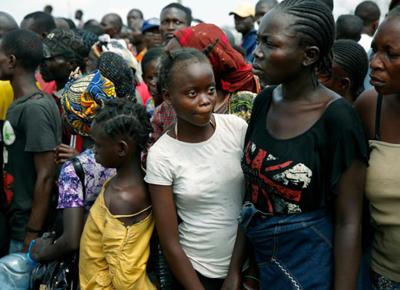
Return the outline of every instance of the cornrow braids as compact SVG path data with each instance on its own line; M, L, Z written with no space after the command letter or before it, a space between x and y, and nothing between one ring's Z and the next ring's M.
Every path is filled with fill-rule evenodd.
M95 124L101 126L109 137L114 138L118 137L127 138L131 141L135 141L138 147L142 150L144 149L149 137L149 135L152 131L152 127L149 119L148 119L146 110L142 105L132 102L126 99L114 99L107 102L102 110L97 115L94 120Z
M179 63L190 61L191 63L196 62L203 62L210 63L206 55L198 50L193 48L183 48L171 52L167 52L162 56L157 87L160 93L163 89L167 89L170 86L173 75L173 70L175 66Z
M317 46L320 51L320 59L316 62L315 67L322 71L330 71L332 66L332 54L331 50L335 37L335 22L331 11L326 4L321 1L309 0L284 0L275 7L286 14L295 16L296 20L292 27L296 33L300 33L302 36L300 41L300 45L310 45Z
M334 43L333 48L334 62L344 70L348 74L351 79L352 83L352 92L354 100L362 93L364 89L364 85L363 85L365 77L368 71L368 57L363 47L356 42L355 41L342 39L343 40L338 40Z

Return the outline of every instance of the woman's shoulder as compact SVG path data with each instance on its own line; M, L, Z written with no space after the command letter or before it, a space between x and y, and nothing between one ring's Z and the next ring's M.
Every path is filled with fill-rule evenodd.
M354 107L358 113L368 136L372 138L374 134L375 120L377 103L378 95L377 91L373 88L363 92L357 99L354 104Z
M156 156L159 158L163 156L166 157L171 150L170 149L178 145L174 142L173 138L168 135L168 131L163 133L159 139L150 147L148 151L148 155Z
M214 116L216 120L217 123L223 123L224 125L225 126L237 128L238 127L240 128L248 124L243 119L236 115L232 114L214 114Z

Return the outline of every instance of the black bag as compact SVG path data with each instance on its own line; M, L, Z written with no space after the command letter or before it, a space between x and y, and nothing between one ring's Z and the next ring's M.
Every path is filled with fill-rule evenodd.
M31 274L30 285L30 289L37 290L37 289L56 290L75 290L79 289L79 252L76 252L69 257L65 257L51 262L40 264L35 268L33 270ZM74 169L82 184L83 198L85 199L86 190L85 188L83 167L78 158L73 158L72 162Z

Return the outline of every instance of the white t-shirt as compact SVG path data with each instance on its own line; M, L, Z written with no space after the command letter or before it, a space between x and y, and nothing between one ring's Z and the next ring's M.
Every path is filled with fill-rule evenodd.
M244 195L244 178L241 167L241 160L247 124L237 116L214 114L216 125L215 133L207 140L199 143L188 143L177 140L165 134L150 148L147 159L147 172L144 180L149 184L164 185L172 185L178 215L183 220L179 225L179 236L181 245L196 271L209 278L226 278L236 236L238 219Z
M367 34L361 34L361 38L358 43L362 46L367 53L368 53L371 48L371 43L373 39L373 37L372 37Z

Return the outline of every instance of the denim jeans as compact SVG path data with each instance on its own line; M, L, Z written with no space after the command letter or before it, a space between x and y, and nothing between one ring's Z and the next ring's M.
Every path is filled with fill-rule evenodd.
M240 220L240 225L245 231L248 239L254 248L255 256L260 272L261 289L268 289L290 290L295 289L331 290L333 283L333 249L332 245L333 229L331 218L326 210L319 210L305 213L288 215L274 215L266 214L256 209L252 203L246 203L242 208Z

